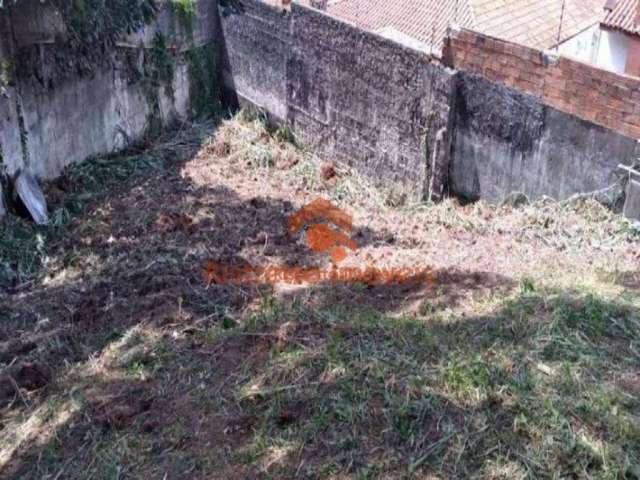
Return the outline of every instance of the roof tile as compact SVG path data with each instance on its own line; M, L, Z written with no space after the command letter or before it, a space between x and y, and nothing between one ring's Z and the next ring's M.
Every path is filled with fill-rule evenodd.
M330 15L344 18L368 30L381 31L392 28L416 39L425 44L439 48L446 33L447 27L452 24L476 30L492 36L542 49L556 46L559 34L562 41L572 37L600 21L604 17L603 0L331 0L326 8ZM565 6L562 28L560 30L560 20L563 2ZM299 0L306 4L310 0ZM632 0L635 4L640 0Z
M640 8L640 0L619 0L613 5L613 9L607 14L603 22L603 25L610 28L621 30L628 33L640 35L640 22L638 22L638 11Z

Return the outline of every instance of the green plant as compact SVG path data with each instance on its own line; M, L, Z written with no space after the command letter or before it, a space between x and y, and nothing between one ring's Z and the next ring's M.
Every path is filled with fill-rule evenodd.
M187 54L188 67L190 91L190 104L192 113L194 117L217 115L221 110L221 96L220 81L218 69L218 61L219 55L215 45L211 44L201 47L191 49Z
M277 128L274 135L277 141L283 143L288 143L296 145L296 139L295 134L289 123L280 123Z
M196 5L195 0L171 0L171 4L174 10L177 14L183 26L189 35L192 36L193 32L193 19L196 13Z
M161 32L157 32L154 37L151 48L149 52L149 60L147 63L146 76L154 88L164 86L166 92L171 98L173 95L173 82L175 66L173 58L168 48L166 38Z
M133 33L149 23L156 17L158 8L155 0L51 0L48 4L55 8L64 26L64 34L57 39L55 47L51 48L47 61L48 67L43 70L40 48L28 48L21 50L15 60L17 77L29 77L36 76L39 80L51 82L69 75L92 76L99 67L112 61L117 42L125 35ZM15 8L26 8L19 3Z
M16 107L20 137L23 161L23 166L28 165L29 159L28 134L25 123L21 102L16 98Z
M0 60L0 96L6 96L7 93L6 89L10 86L13 81L14 73L14 65L13 60L4 59Z

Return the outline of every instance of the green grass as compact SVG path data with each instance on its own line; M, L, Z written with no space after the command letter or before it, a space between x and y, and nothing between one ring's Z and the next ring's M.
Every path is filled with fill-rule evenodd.
M491 477L503 469L515 469L526 478L635 478L640 469L640 400L611 380L638 369L640 332L637 308L589 294L548 292L541 289L506 299L493 314L472 319L393 319L369 310L328 307L310 310L300 304L290 306L266 304L235 335L264 334L294 320L302 332L322 332L301 346L298 338L283 348L271 349L268 360L258 369L237 371L236 398L244 415L258 415L261 420L245 450L235 460L259 468L272 453L288 445L295 455L313 458L304 474L316 479L339 472L352 478L409 477L433 471L445 478ZM289 461L270 471L274 478L292 474ZM283 412L298 408L301 414L290 424L282 425ZM384 452L380 459L374 452Z

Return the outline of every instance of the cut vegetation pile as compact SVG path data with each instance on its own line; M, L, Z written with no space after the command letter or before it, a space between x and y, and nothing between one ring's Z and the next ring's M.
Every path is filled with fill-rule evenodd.
M219 125L198 124L160 140L155 147L119 157L93 159L74 167L46 189L52 206L52 225L43 229L14 218L0 225L0 478L364 479L369 478L640 478L640 236L627 222L594 203L544 201L516 208L479 203L462 206L452 199L438 205L410 204L398 192L375 189L345 166L322 164L312 153L295 146L292 131L268 129L261 119L243 112ZM328 260L310 252L301 240L287 235L286 216L321 196L352 215L357 246L344 265L432 267L436 285L369 285L355 284L250 287L204 284L201 271L207 261L261 265L326 265Z

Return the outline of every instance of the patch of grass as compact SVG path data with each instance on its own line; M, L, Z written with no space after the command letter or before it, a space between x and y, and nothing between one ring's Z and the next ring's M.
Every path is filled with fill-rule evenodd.
M560 355L551 369L538 370L549 334L566 335L569 330L605 342L615 337L632 341L640 332L602 324L609 315L626 311L617 304L595 296L559 296L538 288L504 302L505 310L474 322L457 323L454 336L448 325L429 325L410 319L394 319L363 309L326 308L309 310L299 305L296 309L266 301L252 320L234 334L263 334L295 319L302 332L323 332L307 341L302 347L293 338L284 348L272 349L268 361L251 371L241 387L245 393L259 383L259 395L241 396L252 401L243 404L243 414L260 412L263 422L252 438L252 447L236 461L259 468L267 459L269 448L281 441L305 445L304 452L323 451L333 462L307 465L307 475L341 474L374 478L431 471L444 476L468 477L480 469L487 472L501 469L525 472L532 478L551 476L557 471L569 475L615 478L621 472L633 472L638 466L638 423L635 417L638 402L622 403L623 392L615 389L608 394L594 378L594 362L575 361L570 354ZM537 326L525 331L525 336L514 343L512 336L493 336L498 330L490 326L516 310ZM597 376L615 375L620 366L607 348L598 351ZM282 427L281 412L288 405L305 405L292 424ZM385 462L371 453L377 449L385 453ZM626 310L629 322L634 322L631 312Z
M97 196L115 185L121 185L123 181L134 180L151 171L162 170L165 166L165 162L162 156L149 153L94 157L71 167L63 174L73 184L78 186L76 191L67 199L67 204L73 212L82 207L85 202L92 200Z
M151 171L164 168L164 161L162 157L144 153L124 157L120 156L95 157L68 168L63 174L75 188L66 195L63 204L53 210L50 215L50 225L41 228L26 220L11 215L0 223L0 287L8 287L22 284L35 278L40 273L43 266L47 263L51 245L64 234L66 225L76 215L83 211L87 204L94 201L110 188L123 182L133 180Z
M39 227L30 222L19 218L9 217L0 223L0 285L5 287L22 284L30 279L38 272L46 257L46 248L49 236L47 228Z
M146 175L163 169L174 150L95 160L70 170L67 180L75 187L59 213L61 226L80 211L89 213L66 240L74 257L107 255L96 260L96 276L59 291L54 277L52 290L28 292L6 335L35 324L38 348L27 353L34 359L55 348L59 379L3 413L4 450L23 465L18 478L76 478L639 478L640 437L638 379L640 342L639 303L630 277L623 276L629 290L623 297L615 286L630 267L620 260L620 271L599 283L575 281L579 274L547 276L545 265L518 266L497 288L475 290L485 274L451 275L443 268L436 288L417 292L362 285L320 286L288 290L225 285L201 286L199 269L208 257L252 259L250 245L237 249L223 233L265 219L269 226L311 196L326 196L339 203L365 205L369 216L393 216L394 251L415 249L414 261L432 254L420 246L422 222L443 238L499 235L517 250L517 243L543 239L549 248L571 248L588 238L601 242L629 242L616 230L618 223L593 206L527 206L509 213L481 204L461 207L450 201L437 205L409 205L402 211L385 209L346 167L341 167L335 187L318 180L318 164L312 153L291 145L258 114L244 113L224 123L191 164L181 164L179 175ZM194 231L152 232L158 214L183 210L193 218ZM99 199L112 197L131 185L135 189L122 215L103 214ZM301 192L276 203L275 211L263 207L275 189L292 185ZM363 250L384 242L373 222L363 234ZM130 221L138 227L131 236L115 234L104 250L102 241ZM263 250L275 261L288 261L287 252ZM34 424L28 404L48 413ZM61 323L69 331L39 339ZM31 427L30 437L17 441L24 425ZM411 236L396 231L406 219ZM268 151L276 166L258 160ZM162 206L142 210L153 197ZM278 235L269 235L269 241L280 247ZM412 308L395 307L400 298ZM580 273L591 267L575 266Z
M291 144L296 145L296 139L294 131L288 123L283 123L277 126L275 131L274 136L278 142L287 143Z

